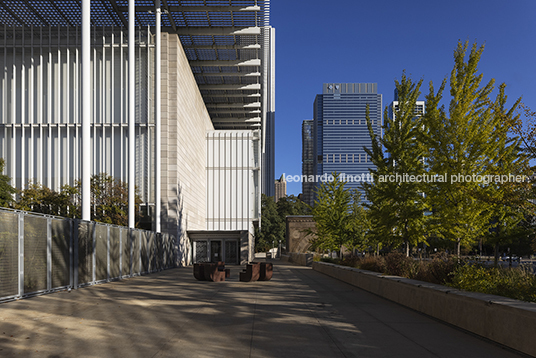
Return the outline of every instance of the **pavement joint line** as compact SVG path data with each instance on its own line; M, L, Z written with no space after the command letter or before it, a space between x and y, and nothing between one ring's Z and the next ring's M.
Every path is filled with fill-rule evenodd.
M254 302L253 315L252 320L252 324L250 341L250 345L249 358L251 358L252 357L253 345L255 330L256 311L257 307L257 302L259 289L257 288L255 291Z
M151 358L155 358L162 353L167 351L167 349L171 342L173 342L179 334L183 333L182 328L187 324L193 320L190 317L181 322L183 323L178 326L175 334L168 338L162 338L161 340L162 344L158 345L160 347ZM223 285L217 289L212 291L212 295L204 302L210 302L222 291ZM202 306L197 307L195 310L191 312L197 314L205 308Z
M407 308L400 310L403 306L347 284L339 280L300 266L280 264L274 267L274 279L267 283L243 283L235 279L220 283L196 283L189 269L173 271L158 279L155 285L153 280L110 285L106 291L103 285L75 295L59 294L27 301L23 304L8 304L0 310L0 322L7 334L14 334L15 338L1 337L1 357L31 356L33 348L48 356L79 356L113 358L124 356L161 358L176 357L286 357L290 358L313 357L438 357L526 357L515 352L459 329ZM122 300L126 297L152 305L140 307L136 302L124 305ZM37 329L27 342L25 334L27 329Z
M371 313L369 315L385 326L396 332L416 345L420 347L431 354L435 357L441 357L438 355L421 344L420 345L417 341L406 335L399 330L395 328L391 325L385 322L378 317ZM309 276L305 275L306 274L299 269L298 273L317 283L319 282L319 280ZM407 307L401 305L378 296L379 299L385 300L394 304L400 307L400 308L407 309ZM342 281L336 280L353 288L355 290L360 290L368 292L357 287L352 286ZM332 335L327 331L326 332L331 339L333 339ZM335 343L338 349L340 349L338 345ZM313 314L317 317L314 311Z
M326 334L330 339L332 343L339 351L343 357L348 358L354 355L350 353L350 356L346 353L344 351L341 347L340 342L334 338L330 331L328 327L323 324L322 323L320 318L316 312L313 308L313 306L309 304L305 304L307 308L311 314L315 319L318 325ZM296 270L298 271L304 276L308 278L310 278L311 277L307 276L302 272L304 270ZM321 302L322 308L325 308L325 305ZM311 290L316 294L317 293L315 290Z

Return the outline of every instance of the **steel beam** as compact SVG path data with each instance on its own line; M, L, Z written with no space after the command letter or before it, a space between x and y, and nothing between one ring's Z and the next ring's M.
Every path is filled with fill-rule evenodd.
M167 0L162 0L162 2L161 4L164 8L164 12L167 16L169 23L170 21L171 26L174 30L175 33L177 27L176 24L176 23L172 15L169 10L169 5L167 4Z
M126 7L124 11L121 11L115 0L112 0L111 3L112 6L116 12L122 22L123 26L124 27L128 27L128 22L126 18L125 17L123 12L128 12L128 7Z
M241 129L248 130L261 127L261 123L256 123L248 124L237 122L232 122L226 123L224 122L220 123L214 122L214 125L215 129Z
M220 72L216 73L197 73L193 74L196 76L213 77L260 77L262 73L258 72Z
M211 114L225 114L229 113L229 114L233 113L237 113L245 115L252 114L252 115L256 114L260 114L262 112L259 110L249 110L245 108L230 108L226 109L208 109L210 115Z
M261 121L261 117L245 118L224 117L214 117L216 118L211 118L214 123L224 123L228 122L247 123L245 124L254 123L260 123Z
M262 85L258 84L238 85L230 85L226 84L218 85L214 85L210 84L212 85L200 85L198 86L200 90L260 90Z
M168 6L167 9L170 12L233 12L255 12L261 10L260 6ZM136 6L136 12L145 12L154 11L155 7L151 6ZM127 12L128 8L124 6L119 6L118 10L123 12Z
M254 102L252 103L246 103L248 104L240 103L209 103L206 105L209 110L213 108L260 108L262 103L258 102Z
M244 45L218 45L212 44L214 45L189 45L183 46L183 48L194 49L213 49L217 50L220 49L241 50L246 50L259 49L261 48L260 44Z
M251 94L203 94L203 97L210 98L226 98L224 99L231 98L256 98L261 97L261 93L255 93ZM208 105L210 102L205 103Z
M211 67L209 66L220 67L246 66L261 66L261 59L251 59L249 60L209 60L205 61L203 60L199 60L189 61L190 66L204 66Z
M260 27L236 27L232 26L224 27L192 27L178 27L176 31L177 35L190 35L195 36L206 35L213 36L211 35L226 36L235 36L256 35L260 35L261 31Z

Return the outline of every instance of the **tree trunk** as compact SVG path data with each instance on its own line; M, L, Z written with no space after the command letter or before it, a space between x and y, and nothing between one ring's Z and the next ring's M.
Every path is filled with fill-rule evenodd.
M409 257L410 255L410 251L409 242L407 241L405 242L406 248L406 257Z
M458 259L460 259L461 255L461 238L458 238L457 241L457 247L456 247Z
M497 242L494 246L494 267L498 267L499 250L499 245Z

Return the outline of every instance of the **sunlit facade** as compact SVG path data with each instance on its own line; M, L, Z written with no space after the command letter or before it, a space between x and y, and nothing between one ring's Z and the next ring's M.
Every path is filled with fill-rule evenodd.
M203 232L229 232L228 237L240 237L237 247L246 252L245 261L252 255L252 234L260 216L260 196L262 191L273 192L274 130L274 30L269 24L270 1L228 1L223 7L219 1L161 1L10 1L0 5L0 60L3 70L0 74L0 157L6 160L6 172L15 187L22 189L29 183L39 183L56 190L81 180L83 184L91 174L106 173L135 187L143 201L142 208L149 219L143 223L148 229L175 235L187 261L196 246L187 233L195 232L196 240L205 240L208 248L218 239L222 257L225 251L225 234L203 239ZM89 4L90 32L84 29L84 7ZM209 249L197 257L214 255ZM86 93L83 85L88 83L90 90Z

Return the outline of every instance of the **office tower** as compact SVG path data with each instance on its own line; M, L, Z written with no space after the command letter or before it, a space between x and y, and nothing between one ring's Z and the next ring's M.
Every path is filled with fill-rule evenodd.
M388 108L388 112L389 118L393 119L395 118L395 114L398 110L398 103L399 98L398 97L398 92L396 88L394 91L394 99L390 106ZM423 116L425 111L425 101L416 101L415 110L414 108L415 115L416 117L421 116Z
M398 94L397 89L395 89L394 94L394 99L392 103L388 106L388 115L390 119L396 119L396 113L398 112L399 108ZM425 112L425 101L416 101L415 108L414 106L414 111L415 117L414 118L423 116ZM387 157L391 157L390 153L386 153ZM421 162L425 163L425 159L423 157Z
M13 0L0 5L0 64L0 156L6 160L5 174L12 178L12 185L22 190L29 182L39 183L54 190L81 180L83 189L92 174L106 173L127 183L132 190L137 187L142 200L141 208L151 217L146 224L155 231L175 235L183 262L208 260L233 253L232 257L246 253L241 261L251 261L253 253L253 228L259 223L263 180L268 174L265 190L273 191L274 73L274 29L269 25L270 0L231 1L221 6L193 0L182 0L178 2L140 1L37 1ZM84 212L89 196L82 190L83 219Z
M336 172L341 175L341 179L348 182L345 187L358 190L363 194L361 187L361 182L371 179L369 172L373 165L364 147L371 148L371 141L366 121L366 109L369 105L371 123L374 131L377 135L381 135L382 115L382 95L377 93L377 83L325 83L322 94L317 95L314 104L314 121L313 130L314 146L313 153L314 172L318 179L328 178L331 173ZM318 180L314 186L319 187ZM363 196L362 201L367 200Z
M263 136L262 161L262 193L268 196L274 196L275 160L275 29L268 26L263 31L265 42L263 47L264 61L263 75L265 83L269 84L263 92L263 108L267 108L264 113L265 118L262 130Z
M302 201L309 205L313 205L313 198L314 182L307 180L310 178L314 177L314 164L313 155L314 143L313 130L314 120L304 120L302 123L302 194Z
M280 179L275 180L275 192L274 201L276 202L281 198L286 197L286 180L284 176L285 175L281 175Z

